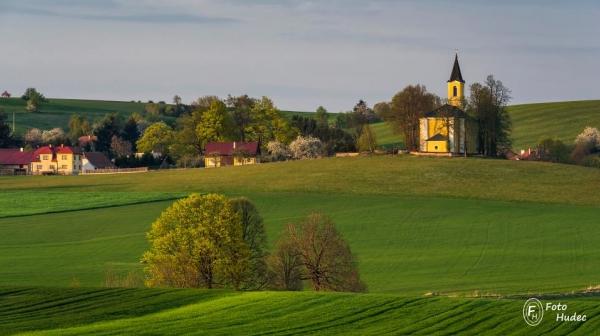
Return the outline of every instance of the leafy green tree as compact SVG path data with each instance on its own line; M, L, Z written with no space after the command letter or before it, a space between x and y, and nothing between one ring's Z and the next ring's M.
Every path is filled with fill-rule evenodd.
M377 140L375 135L372 131L370 127L368 125L363 128L363 131L361 135L358 140L358 148L360 152L367 151L373 154L377 146Z
M43 103L48 102L48 101L44 96L43 94L39 92L34 88L30 87L31 88L27 88L24 94L21 98L24 100L27 100L27 105L26 109L31 112L37 112L41 107Z
M319 125L328 125L329 114L327 110L322 106L319 106L316 111L315 119Z
M240 279L239 286L243 289L250 289L254 290L259 289L266 285L269 281L267 269L267 260L268 256L267 249L267 237L263 219L260 215L258 210L254 204L246 197L232 199L231 201L235 212L239 214L241 218L242 234L242 238L249 250L249 256L248 260L249 264L250 272L245 274L246 276Z
M222 195L212 194L205 195L193 194L176 202L164 212L152 225L151 231L147 235L152 248L143 255L142 260L149 265L144 269L148 276L146 284L151 287L200 288L212 289L230 283L237 290L250 271L249 261L250 251L244 240L240 214L236 212L232 203Z
M538 159L542 161L546 161L560 163L569 163L570 159L570 154L564 143L560 140L551 138L546 136L542 136L538 141L536 148Z
M277 141L283 143L289 143L297 134L297 130L292 129L287 123L281 112L275 106L272 101L264 95L261 100L256 101L251 111L251 121L246 128L246 136L249 141L258 141L263 147L270 141Z
M73 114L70 119L68 125L69 129L68 138L74 143L76 143L79 137L91 134L91 128L90 124L87 119L83 116L77 114Z
M137 141L136 145L138 150L142 152L157 152L161 153L165 157L168 153L169 146L173 143L174 133L171 127L167 125L163 122L159 122L153 124L147 128L143 135L141 139Z
M214 101L206 112L204 112L196 129L197 137L203 140L203 145L209 142L221 142L231 140L233 132L233 126L226 105L221 101Z
M9 148L15 145L15 138L13 134L12 130L8 122L2 106L0 106L0 148Z
M177 105L181 105L182 101L181 97L177 95L176 94L173 98L173 104Z
M337 230L333 221L322 213L317 211L312 211L296 223L287 223L282 233L282 238L276 245L276 251L270 261L275 277L275 284L290 284L295 287L299 280L310 280L314 291L331 291L364 292L368 289L360 279L358 268L358 258L350 251L350 247Z

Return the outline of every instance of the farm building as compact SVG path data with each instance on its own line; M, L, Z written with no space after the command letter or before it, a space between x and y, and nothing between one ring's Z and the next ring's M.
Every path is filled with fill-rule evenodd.
M24 175L29 174L30 170L30 164L33 153L33 151L25 151L21 148L22 149L0 149L0 174L19 175Z
M59 174L63 175L78 174L82 168L82 152L70 146L54 146L50 145L35 149L31 158L31 174L39 175L44 174Z
M110 159L103 154L99 152L84 152L82 160L83 166L83 170L111 169L116 169L117 167Z
M260 147L258 142L212 142L206 144L205 153L205 167L216 167L255 164L259 163Z

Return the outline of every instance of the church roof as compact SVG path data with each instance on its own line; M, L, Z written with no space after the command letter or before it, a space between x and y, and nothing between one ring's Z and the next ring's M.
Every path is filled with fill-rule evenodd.
M439 133L437 133L437 134L430 138L424 141L447 141L447 138L442 135Z
M445 117L450 117L465 118L468 116L467 115L464 111L457 107L452 105L446 104L437 109L427 113L424 117L428 118Z
M465 81L463 80L460 68L458 61L458 57L457 54L456 54L454 63L451 75L449 80L447 81L450 82L457 81L463 83L465 83Z

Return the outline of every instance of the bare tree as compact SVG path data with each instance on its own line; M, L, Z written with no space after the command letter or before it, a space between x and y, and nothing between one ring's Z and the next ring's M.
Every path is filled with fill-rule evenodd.
M315 211L308 214L297 223L288 223L284 228L282 240L277 245L274 263L279 272L278 276L279 282L294 287L298 280L310 280L314 291L330 291L363 292L367 290L366 285L360 280L357 256L350 251L350 247L337 230L333 221L320 212Z

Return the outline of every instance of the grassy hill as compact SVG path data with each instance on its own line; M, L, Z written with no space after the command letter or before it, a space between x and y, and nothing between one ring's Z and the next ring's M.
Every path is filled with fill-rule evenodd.
M509 107L509 111L513 124L513 129L512 136L514 141L513 148L516 151L529 148L534 146L541 136L555 137L566 143L572 143L578 134L580 134L586 126L590 126L600 128L600 100L591 100L589 101L581 101L514 105Z

